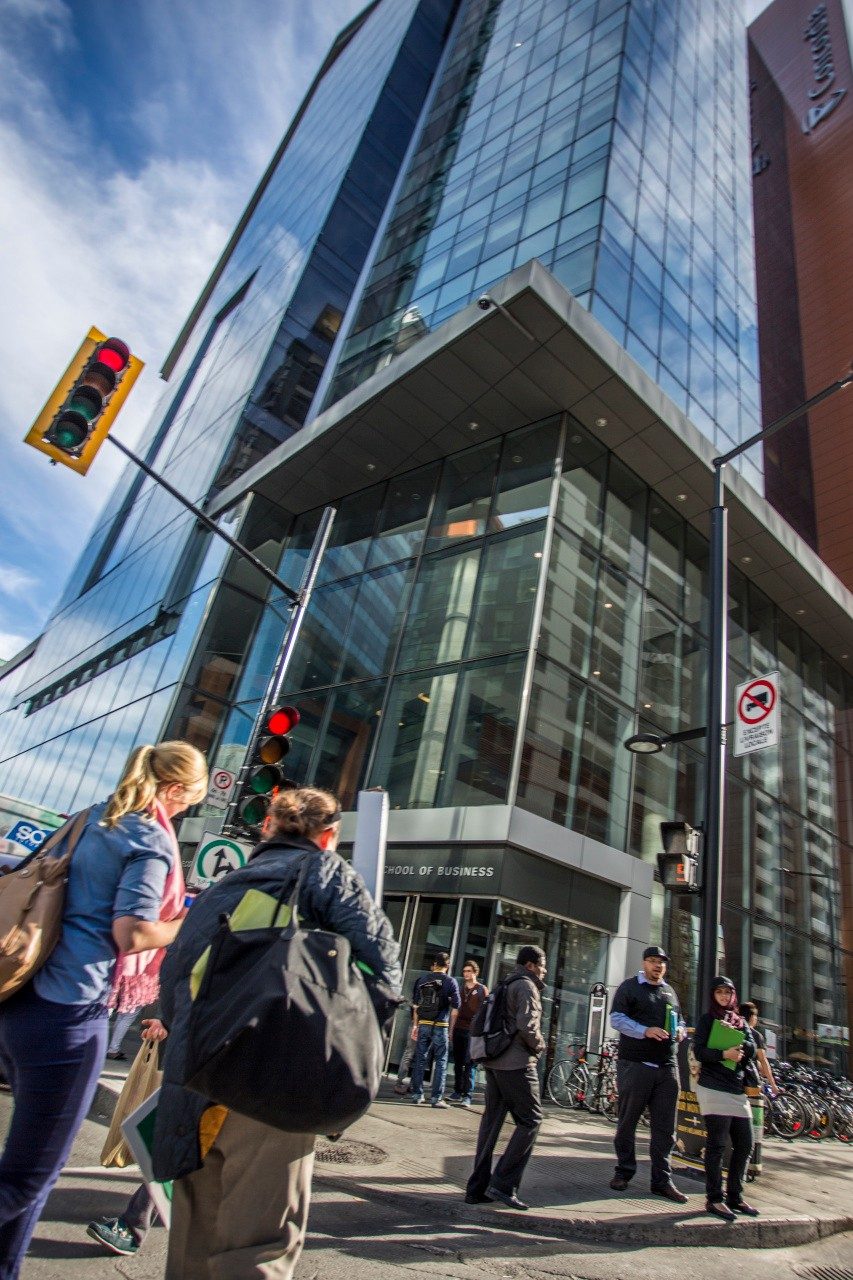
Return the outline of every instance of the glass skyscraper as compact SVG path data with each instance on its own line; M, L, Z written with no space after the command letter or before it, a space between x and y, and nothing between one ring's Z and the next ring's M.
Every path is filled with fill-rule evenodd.
M617 982L650 936L667 926L676 977L692 1001L697 925L689 900L677 899L666 922L653 872L660 820L700 816L704 753L690 744L638 761L622 745L638 729L667 734L702 724L707 663L708 459L758 429L745 28L728 0L377 0L339 36L166 364L167 387L146 441L146 457L295 586L325 506L337 515L284 691L302 714L288 768L297 778L335 789L349 811L363 787L385 787L392 805L385 894L412 974L437 947L479 959L493 981L525 940L545 946L554 983L546 1012L551 1051L584 1030L589 984ZM256 572L199 529L179 505L131 469L118 487L43 636L3 672L3 791L69 811L107 789L132 744L165 735L189 737L221 768L239 767L288 623L286 601ZM846 828L853 600L762 498L760 473L747 461L732 479L731 682L779 669L784 689L782 746L729 762L722 954L740 989L756 995L787 1049L837 1060L844 1042L847 964L837 909L853 836ZM203 806L181 826L186 850L223 817Z

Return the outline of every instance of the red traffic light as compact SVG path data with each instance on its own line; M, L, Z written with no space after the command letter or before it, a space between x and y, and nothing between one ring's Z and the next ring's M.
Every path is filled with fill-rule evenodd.
M104 365L116 374L121 373L129 363L131 353L129 347L121 340L114 338L108 338L99 348L96 354L97 362Z
M289 706L282 706L272 711L266 722L266 730L268 734L279 736L287 735L300 722L300 715L296 708Z

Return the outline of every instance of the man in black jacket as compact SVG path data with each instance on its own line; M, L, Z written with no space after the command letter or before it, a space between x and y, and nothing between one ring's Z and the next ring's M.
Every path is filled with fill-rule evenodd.
M625 980L616 991L610 1017L611 1025L619 1034L617 1077L619 1101L618 1123L614 1143L618 1163L609 1187L619 1191L626 1189L637 1169L635 1137L637 1125L647 1106L650 1117L651 1192L678 1203L686 1203L689 1198L673 1185L670 1159L674 1144L679 1085L676 1055L678 1043L685 1033L677 994L665 980L668 957L661 946L648 946L643 953L643 966L639 973Z

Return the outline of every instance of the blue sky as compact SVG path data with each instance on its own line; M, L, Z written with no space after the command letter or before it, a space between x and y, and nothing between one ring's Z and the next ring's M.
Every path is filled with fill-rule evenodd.
M324 0L317 5L281 0L0 0L0 324L0 659L9 657L38 633L121 469L118 453L105 446L85 479L23 445L21 440L91 324L122 338L148 363L117 423L116 434L133 444L164 387L158 369L336 32L363 7L364 0Z
M133 445L164 387L157 371L336 32L364 6L360 0L118 0L0 0L0 301L0 659L9 657L38 633L121 469L118 453L106 445L85 479L24 446L21 439L91 324L126 340L147 365L117 423L116 434ZM764 0L744 0L751 18L764 7Z

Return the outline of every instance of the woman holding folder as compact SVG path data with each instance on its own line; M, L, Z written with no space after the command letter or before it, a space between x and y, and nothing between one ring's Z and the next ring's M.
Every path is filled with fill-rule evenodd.
M751 1106L745 1092L747 1063L755 1056L755 1045L749 1027L737 1011L738 1005L734 984L728 977L714 978L710 1008L699 1020L693 1038L693 1050L701 1066L696 1092L701 1113L705 1122L707 1138L705 1147L706 1207L708 1212L726 1221L734 1221L738 1214L754 1217L759 1212L743 1199L743 1184L753 1143ZM731 1140L732 1148L725 1198L723 1194L722 1163L727 1138Z

